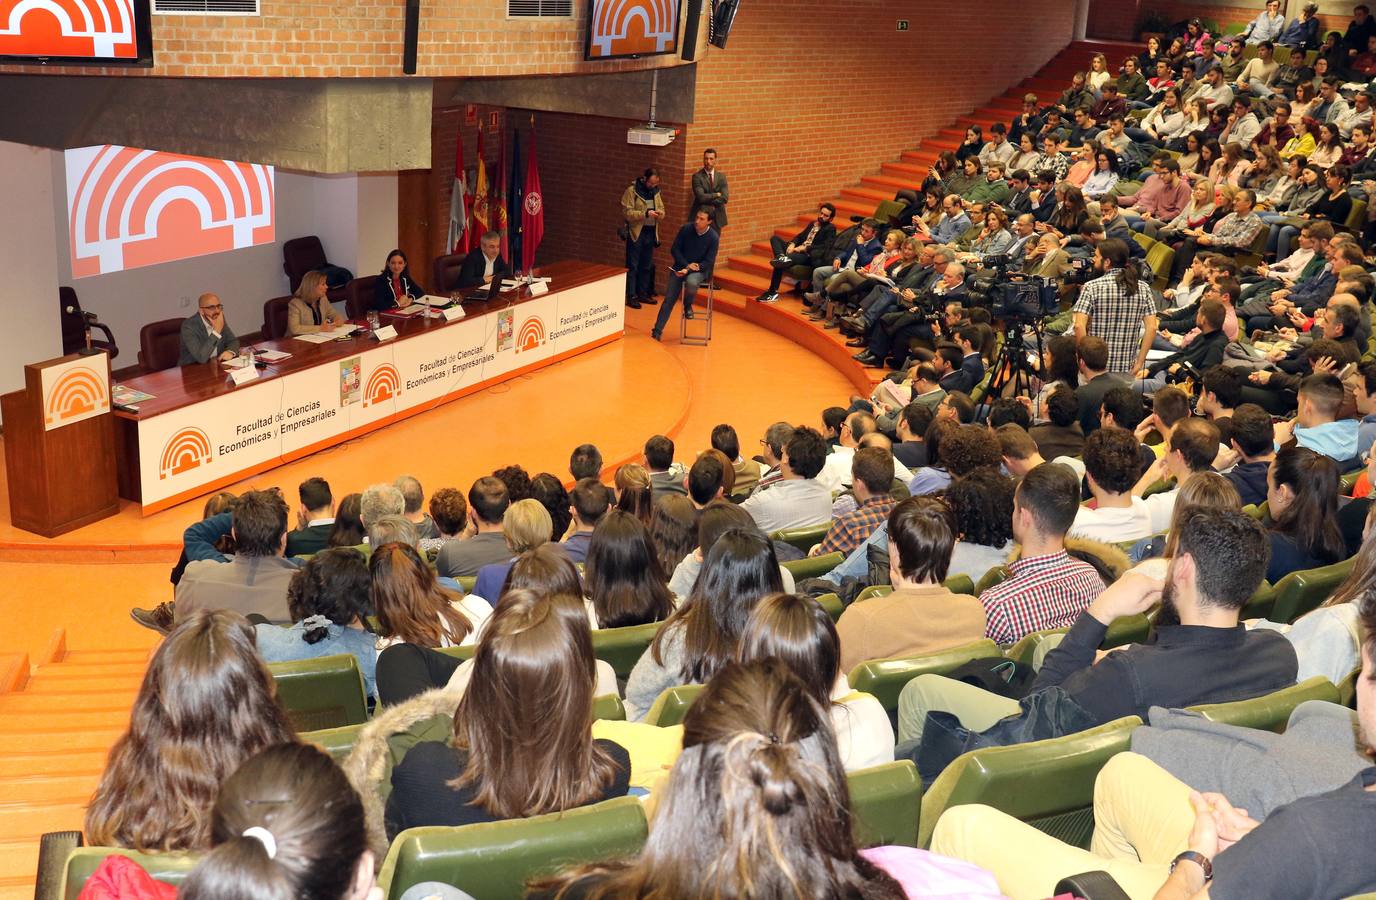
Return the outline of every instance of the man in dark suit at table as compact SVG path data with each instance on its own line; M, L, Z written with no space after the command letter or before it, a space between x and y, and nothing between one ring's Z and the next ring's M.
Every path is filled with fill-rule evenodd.
M704 151L702 169L692 175L692 187L694 195L694 214L699 210L706 210L711 218L713 227L719 232L727 225L726 205L729 200L729 192L726 177L716 169L716 150L709 148Z
M183 366L233 358L239 350L239 341L225 319L221 299L213 293L204 293L198 299L198 312L184 320L180 332L180 348L179 365Z
M301 483L298 489L300 504L298 515L300 527L288 533L285 555L289 557L316 554L326 549L334 521L334 506L331 489L327 481L319 477L312 477Z
M500 254L500 235L493 230L482 235L478 247L470 251L463 261L455 287L461 289L490 283L493 277L509 276L511 272L509 264Z

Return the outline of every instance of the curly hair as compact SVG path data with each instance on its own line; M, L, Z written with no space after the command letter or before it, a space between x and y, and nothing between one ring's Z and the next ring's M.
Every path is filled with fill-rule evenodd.
M1002 461L1001 446L992 433L984 426L969 424L959 426L942 437L940 451L940 460L951 475L958 478L984 466L998 467Z
M531 497L531 480L527 471L521 465L512 465L495 470L492 474L506 486L510 504Z
M1013 479L1003 476L995 467L981 467L957 479L945 490L945 497L955 515L957 532L960 540L991 547L1003 547L1012 537L1013 500L1015 485Z
M1115 427L1101 427L1093 432L1085 441L1083 456L1087 474L1103 489L1115 494L1121 494L1130 491L1141 475L1142 467L1141 453L1137 439L1131 432Z

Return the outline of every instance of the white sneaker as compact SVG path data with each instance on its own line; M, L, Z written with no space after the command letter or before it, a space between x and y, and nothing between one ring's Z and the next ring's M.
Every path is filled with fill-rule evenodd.
M761 296L758 298L759 302L769 304L778 303L779 297L777 293L770 292Z

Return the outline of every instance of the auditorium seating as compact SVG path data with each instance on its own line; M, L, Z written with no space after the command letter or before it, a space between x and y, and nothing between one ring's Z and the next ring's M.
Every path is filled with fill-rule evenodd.
M668 688L657 697L643 719L645 723L662 727L681 724L689 708L703 689L702 685L694 684Z
M322 244L318 236L311 235L285 241L282 246L283 258L283 269L289 280L291 291L295 292L305 274L329 264Z
M1283 731L1293 710L1301 703L1311 700L1339 703L1340 697L1339 688L1322 676L1314 676L1299 684L1253 699L1195 706L1190 708L1211 721L1243 727L1279 732Z
M351 319L364 317L371 308L375 284L379 276L374 275L351 279L345 288L345 304L346 316Z
M441 295L447 294L455 289L464 257L461 253L438 256L432 263L432 280L431 291L436 294Z
M286 336L288 315L287 308L291 295L283 297L277 297L265 301L263 309L263 322L261 328L262 334L265 338L274 339L280 339Z
M1002 656L999 646L991 640L982 639L962 646L911 657L868 661L856 666L848 675L852 689L876 696L891 717L896 714L899 694L907 683L921 674L943 674L970 660Z
M1292 623L1306 613L1320 606L1350 573L1354 564L1354 559L1346 559L1328 566L1289 573L1276 584L1274 591L1274 604L1269 618L1277 622Z
M144 325L140 331L140 350L138 354L138 364L147 372L164 370L177 366L180 358L180 331L184 318L161 320Z
M354 657L348 653L305 660L269 663L268 667L276 683L278 697L298 731L309 731L365 723L368 715L362 675Z
M856 843L863 846L895 845L917 847L921 808L922 786L915 767L910 761L902 760L848 773L848 782Z

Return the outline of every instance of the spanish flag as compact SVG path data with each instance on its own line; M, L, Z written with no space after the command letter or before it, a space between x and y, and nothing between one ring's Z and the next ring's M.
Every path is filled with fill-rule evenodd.
M478 238L491 229L489 213L489 188L483 152L483 141L482 130L480 126L477 141L477 164L472 213L474 228L471 245L476 247Z

